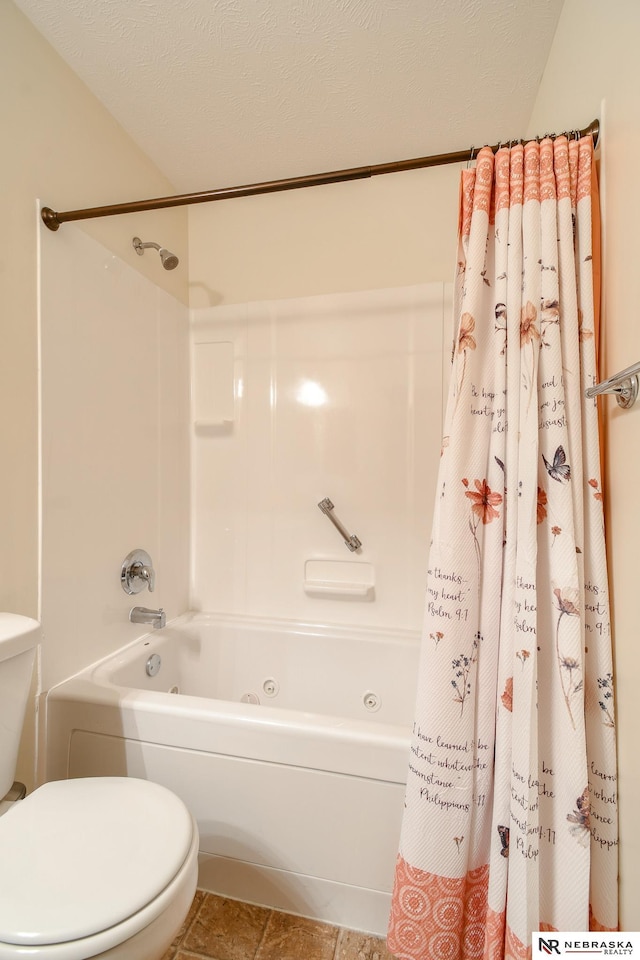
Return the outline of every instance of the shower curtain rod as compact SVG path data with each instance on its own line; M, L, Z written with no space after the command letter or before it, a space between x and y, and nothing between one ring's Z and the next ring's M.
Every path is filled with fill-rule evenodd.
M41 211L42 220L50 230L57 231L62 223L72 221L124 214L269 193L366 178L384 174L474 160L481 148L470 147L470 149L419 158L340 170L317 174L194 193L61 212L57 212L49 207L43 207ZM596 118L586 129L567 132L567 136L592 136L597 146L599 131L599 122ZM502 143L489 147L496 153ZM545 134L545 137L555 138L556 134ZM512 140L503 143L516 143L522 140Z

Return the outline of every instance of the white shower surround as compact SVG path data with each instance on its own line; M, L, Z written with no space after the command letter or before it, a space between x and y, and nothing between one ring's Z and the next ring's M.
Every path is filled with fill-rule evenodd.
M150 605L163 605L170 618L188 609L189 555L189 353L188 309L72 223L56 234L40 227L41 533L42 689L49 687L133 640L141 630L127 620L132 599L120 587L120 567L126 555L136 547L149 551L159 578ZM123 228L124 243L131 243Z
M415 676L405 657L400 671L395 658L420 626L428 539L439 448L449 290L441 283L191 311L192 343L212 342L217 375L204 400L214 406L208 426L189 426L187 310L77 228L67 226L60 235L43 235L41 285L43 448L43 700L39 768L40 780L118 771L162 781L185 798L202 823L201 885L211 890L383 934L402 803ZM272 630L262 646L278 658L280 676L296 675L302 700L280 707L233 703L237 692L198 690L196 696L146 692L93 677L66 678L125 648L141 631L127 620L132 601L119 588L119 569L124 555L137 546L150 550L156 570L156 591L143 604L165 607L170 618L196 608L210 635L215 619L279 620L290 651L285 657ZM331 496L339 516L364 545L351 555L316 503ZM302 640L312 634L325 653L305 679L300 679ZM187 596L189 429L191 439L191 601ZM378 681L367 681L372 649L380 653L384 636L388 654ZM318 589L310 570L336 572L339 589ZM383 690L380 714L365 714L363 696ZM358 701L359 718L333 693L348 686ZM262 849L243 853L243 838L257 826ZM220 667L211 661L198 669L210 676ZM195 385L191 420L202 401Z
M447 379L451 288L442 282L395 288L216 307L191 311L192 365L197 380L192 385L192 609L317 622L418 629L422 621L428 547L441 437L443 382ZM352 579L344 571L345 564L367 564L376 586L366 597L309 592L304 573L309 560L336 566L336 581ZM325 496L333 500L336 515L362 542L362 548L352 554L317 505ZM211 426L201 426L205 402L199 382L207 372L220 389L208 398ZM218 352L200 363L198 354L205 349Z

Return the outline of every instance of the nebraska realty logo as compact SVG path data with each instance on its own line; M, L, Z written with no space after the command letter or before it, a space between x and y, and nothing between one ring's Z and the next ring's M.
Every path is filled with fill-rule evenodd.
M571 955L573 957L600 955L607 956L633 956L635 947L636 958L640 956L640 933L587 933L583 932L571 933L555 932L551 934L546 933L534 933L532 938L533 956L542 957L563 957Z

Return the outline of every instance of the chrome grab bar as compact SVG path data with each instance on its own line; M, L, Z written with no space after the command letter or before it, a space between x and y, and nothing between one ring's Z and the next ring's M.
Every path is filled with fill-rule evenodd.
M325 498L317 504L320 509L330 520L342 536L346 545L350 551L354 552L363 545L356 535L350 535L343 525L333 513L334 505L329 498Z
M615 394L619 406L625 409L631 407L635 403L639 390L640 360L636 363L603 381L585 390L585 396L590 399L605 394Z

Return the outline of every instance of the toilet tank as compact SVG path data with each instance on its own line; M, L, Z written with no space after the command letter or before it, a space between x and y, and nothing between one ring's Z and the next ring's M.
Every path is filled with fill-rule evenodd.
M35 650L40 638L40 625L36 620L15 614L0 612L0 800L10 789L14 780L18 751L31 682Z

